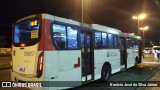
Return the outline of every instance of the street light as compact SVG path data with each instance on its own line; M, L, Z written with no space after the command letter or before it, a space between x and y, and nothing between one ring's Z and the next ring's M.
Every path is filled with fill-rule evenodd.
M147 15L143 13L141 14L140 14L137 16L133 16L132 19L137 20L138 24L138 35L140 35L139 30L139 25L140 27L139 22L139 21L145 19Z
M146 31L150 28L147 26L142 27L138 28L143 31L143 40L142 38L143 42L143 49L145 46L145 36L144 31Z
M141 20L146 18L146 14L143 13L138 16L140 18L138 19L142 19Z

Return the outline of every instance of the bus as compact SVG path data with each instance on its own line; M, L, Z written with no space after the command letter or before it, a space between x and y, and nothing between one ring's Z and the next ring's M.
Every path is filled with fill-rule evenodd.
M110 76L115 73L126 69L132 67L136 66L136 64L141 63L141 57L142 53L141 46L141 37L125 33L117 29L101 25L95 24L87 24L79 22L69 19L63 18L48 14L44 13L41 14L37 14L26 17L19 20L13 25L13 29L12 52L12 60L11 65L12 63L11 79L12 81L23 82L37 81L54 82L57 86L41 87L37 89L53 90L54 89L63 89L75 87L79 86L92 81L100 79L102 81L108 81ZM68 80L68 83L75 82L73 86L59 86L61 83L59 82L63 82ZM53 85L52 83L48 85Z

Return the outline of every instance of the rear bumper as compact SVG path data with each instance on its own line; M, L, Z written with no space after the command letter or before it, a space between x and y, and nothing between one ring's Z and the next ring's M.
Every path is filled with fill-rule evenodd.
M32 77L27 77L23 75L21 75L15 72L11 72L11 80L14 81L20 81L18 80L25 81L42 81L44 79L40 78Z
M47 87L44 88L43 85L41 83L38 83L38 85L34 87L34 86L32 86L31 84L29 86L28 83L34 83L39 81L44 81L48 79L42 77L42 78L36 78L36 77L25 77L18 74L16 72L11 72L11 81L15 81L19 83L27 83L27 87L26 88L32 89L32 90L48 90ZM14 86L11 86L14 87ZM34 81L32 82L32 81ZM15 85L13 84L13 85Z

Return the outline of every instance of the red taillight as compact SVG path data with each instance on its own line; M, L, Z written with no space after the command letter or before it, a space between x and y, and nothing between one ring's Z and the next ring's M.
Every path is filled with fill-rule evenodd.
M41 53L40 54L38 58L37 71L37 76L39 79L42 75L43 71L43 67L44 57L44 53L43 52Z
M20 46L23 47L26 45L23 43L21 43Z
M43 64L43 56L40 56L39 69L40 70L42 70Z

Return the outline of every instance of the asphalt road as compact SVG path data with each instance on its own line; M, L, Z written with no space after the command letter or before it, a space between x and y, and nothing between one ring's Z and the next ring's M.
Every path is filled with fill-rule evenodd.
M123 81L121 82L126 81L124 82L133 81L146 81L150 79L156 72L160 66L159 64L154 64L154 63L152 64L145 63L138 65L138 67L136 68L131 68L127 70L117 73L111 76L110 80L108 80L112 82L113 81L118 82ZM101 83L100 81L96 81L91 83L90 83L86 85L80 86L82 87L75 88L72 90L135 90L139 87L107 87L110 86L106 83L108 82Z
M156 61L156 63L153 59L153 55L151 54L147 54L149 55L145 55L145 57L143 61L144 62L140 64L135 68L131 68L124 71L122 71L111 76L110 80L108 81L127 81L125 82L130 81L141 81L152 80L158 77L159 78L160 76L160 69L159 71L160 64L160 60ZM140 90L158 90L160 89L155 89L147 87L143 88L145 87L108 87L107 82L101 83L101 82L97 80L97 81L92 82L82 86L75 88L69 89L72 90L137 90L135 89ZM12 80L10 78L10 69L8 69L2 70L1 68L0 73L0 81L8 81ZM2 60L6 60L6 62L7 63L9 64L6 64L4 62L0 65L6 65L10 64L7 61L11 61L10 60L10 57L2 57L1 56L0 61ZM29 90L26 88L12 88L12 90ZM11 88L0 88L0 90L11 90ZM160 80L160 79L157 79L155 80Z
M0 81L11 81L11 76L10 71L11 73L10 69L11 71L10 67L11 69L11 62L10 64L11 58L12 57L6 56L1 56L0 59ZM30 90L26 88L4 88L0 87L0 90Z
M11 57L8 57L4 56L6 57L2 56L4 57L0 56L0 70L7 69L9 69L11 67L10 60L11 62Z

